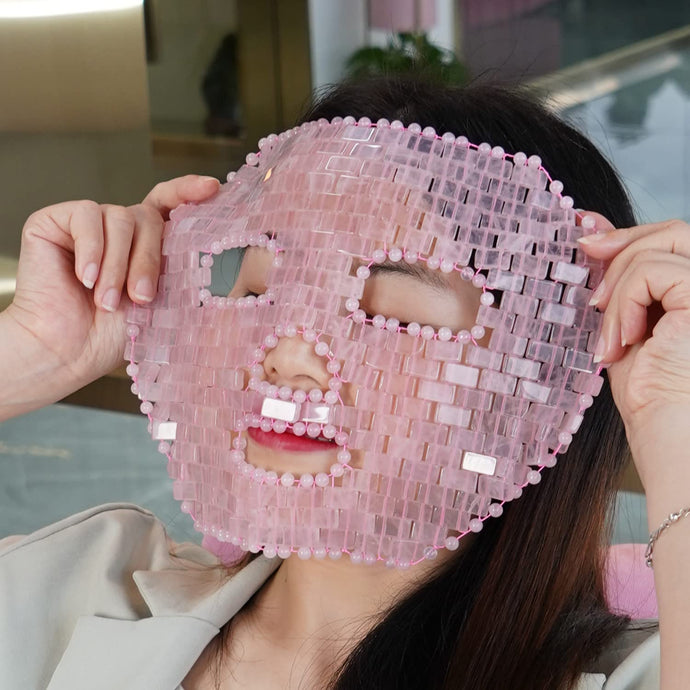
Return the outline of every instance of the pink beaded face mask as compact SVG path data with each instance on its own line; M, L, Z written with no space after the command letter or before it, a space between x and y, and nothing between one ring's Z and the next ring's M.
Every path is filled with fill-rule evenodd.
M602 317L587 305L603 267L587 264L575 241L583 233L560 182L551 180L537 157L505 154L502 149L402 124L348 119L310 123L267 139L211 201L175 209L165 231L159 295L150 307L134 307L130 316L129 370L161 451L168 456L175 495L203 533L247 550L319 558L349 553L352 560L404 566L435 556L437 548L457 548L460 536L480 530L485 518L494 517L565 450L602 383L591 358ZM247 248L237 282L214 297L208 288L224 250ZM406 286L380 315L366 293L381 277ZM436 294L442 306L456 294L461 305L457 313L428 305ZM435 322L415 322L411 296Z

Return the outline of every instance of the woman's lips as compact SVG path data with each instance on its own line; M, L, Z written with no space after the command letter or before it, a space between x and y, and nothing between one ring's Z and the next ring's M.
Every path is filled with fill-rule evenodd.
M289 431L282 433L277 433L273 431L265 432L259 428L249 427L247 431L250 438L258 444L274 450L276 450L299 453L320 452L334 450L338 448L334 441L329 440L325 441L318 440L307 436L297 436Z

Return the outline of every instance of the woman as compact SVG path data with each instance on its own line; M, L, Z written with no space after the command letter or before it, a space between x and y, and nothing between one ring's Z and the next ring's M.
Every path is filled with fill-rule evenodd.
M96 603L60 604L59 640L39 653L41 673L12 676L58 687L104 687L126 666L133 669L126 687L256 687L569 688L610 677L613 688L655 687L640 679L616 681L615 667L625 655L612 650L628 644L627 619L609 613L604 597L602 543L607 509L624 459L624 430L647 494L650 530L690 503L686 454L690 380L686 342L690 327L690 250L687 226L680 221L636 227L626 196L610 167L583 137L528 100L499 89L477 86L462 90L440 90L415 81L387 81L339 87L305 114L305 122L345 115L419 123L515 152L539 153L544 166L587 211L595 213L598 233L580 244L591 258L610 262L602 285L592 299L605 315L596 357L609 367L612 391L605 387L557 470L544 473L542 483L508 506L500 519L487 521L480 535L461 539L459 548L405 570L363 566L347 561L287 559L280 564L257 557L224 585L217 576L187 565L193 587L212 591L217 600L232 589L235 603L218 605L220 621L208 613L204 629L169 637L174 618L180 614L180 590L152 584L151 573L181 572L145 518L125 518L139 549L123 537L115 541L117 552L107 557L96 546L106 543L102 531L87 532L102 516L79 520L81 551L72 576L60 575L64 591L77 581ZM156 187L141 206L125 209L78 202L59 205L34 214L25 227L15 303L1 316L4 380L1 408L4 418L49 403L109 370L119 359L125 334L122 291L137 305L154 299L163 218L182 201L201 201L217 190L215 181L184 178ZM653 550L661 633L663 690L682 687L687 673L683 644L688 632L687 573L690 557L685 523L664 530ZM101 631L95 620L77 623L76 615L100 615L107 619L144 620L156 627L164 663L154 660L141 626L116 639L110 655L97 656ZM321 373L283 368L298 363L314 367L303 349L279 345L264 361L264 373L290 379L293 388L312 389ZM26 572L25 552L61 538L62 530L11 545L4 555L9 572ZM118 581L117 606L101 602L101 578ZM124 597L133 569L147 572L136 578L140 593ZM84 581L82 571L102 573ZM82 677L75 669L91 661ZM162 682L165 664L174 669ZM623 424L610 401L613 393Z

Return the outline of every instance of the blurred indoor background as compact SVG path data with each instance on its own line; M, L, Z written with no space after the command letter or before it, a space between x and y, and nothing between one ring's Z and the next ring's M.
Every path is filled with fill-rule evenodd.
M317 88L343 77L349 69L375 69L386 56L422 44L438 48L437 59L459 79L490 78L529 84L546 96L551 105L595 140L620 171L635 200L642 221L676 216L690 221L690 4L685 0L630 2L623 0L195 0L0 0L0 309L11 299L23 220L35 209L61 200L83 198L124 204L137 203L156 182L190 172L224 176L239 166L261 136L289 127ZM163 460L147 437L144 418L122 413L138 409L121 370L70 398L70 402L91 407L57 405L0 426L0 534L29 530L81 508L112 500L132 500L155 510L178 536L189 536L189 526L170 496ZM617 540L646 537L645 519L633 494L623 493L620 500L635 507L617 526ZM632 473L625 479L627 489L640 489Z

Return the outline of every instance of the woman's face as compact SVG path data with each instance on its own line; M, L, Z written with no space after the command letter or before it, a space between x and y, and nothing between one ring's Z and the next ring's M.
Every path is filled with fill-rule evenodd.
M475 325L482 290L461 278L458 270L447 273L427 268L423 260L413 264L389 260L369 266L370 275L365 282L359 308L365 312L368 323L378 314L399 321L397 332L404 334L409 323L431 326L436 331L444 327L456 334L461 331L468 331ZM339 448L333 440L322 436L312 439L307 436L295 436L289 428L280 433L250 427L246 433L246 460L254 466L278 473L289 472L295 475L326 473L336 461ZM327 361L315 354L314 348L298 336L280 338L276 346L267 353L263 363L262 379L275 386L310 392L316 389L326 394L331 376L326 367ZM267 276L273 261L273 254L265 248L250 247L243 253L237 277L228 295L231 299L266 293ZM357 395L356 384L347 383L339 393L346 404L353 405ZM354 468L361 467L361 451L352 450L349 465ZM355 268L366 265L356 256Z
M586 305L602 271L591 273L579 252L572 200L562 197L536 159L400 126L319 122L271 139L209 202L176 210L164 239L165 268L156 305L143 317L144 331L133 345L133 359L142 363L138 382L144 399L152 402L153 434L163 439L177 498L205 532L248 549L318 558L348 553L355 559L405 566L457 545L456 535L481 530L484 518L500 515L503 503L518 497L568 445L601 381L591 359L601 317ZM213 296L207 288L224 250L246 249L234 286ZM167 437L157 433L169 420L176 431Z

